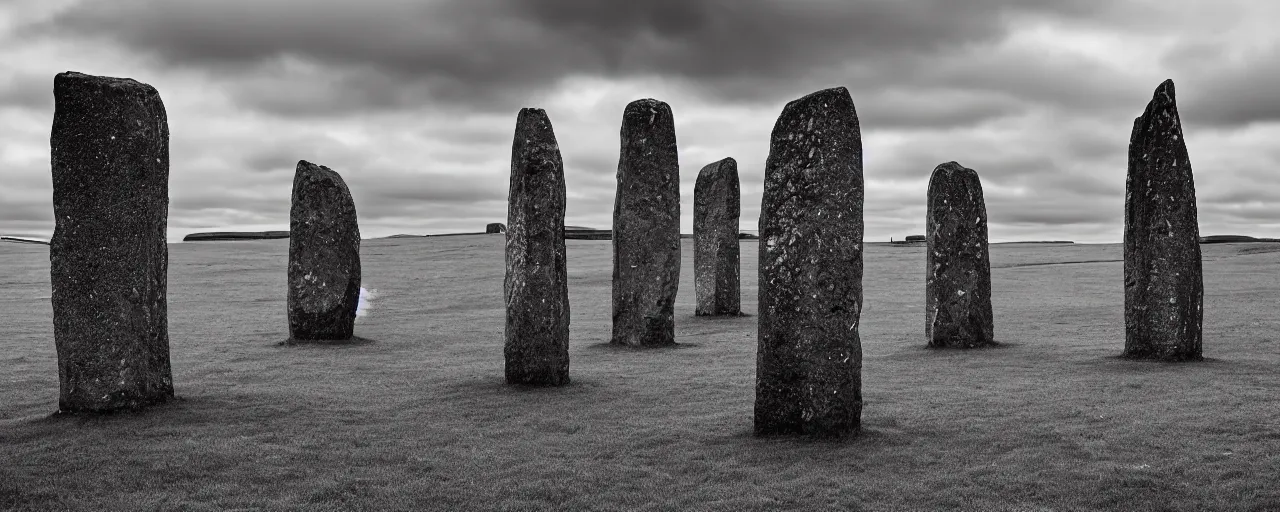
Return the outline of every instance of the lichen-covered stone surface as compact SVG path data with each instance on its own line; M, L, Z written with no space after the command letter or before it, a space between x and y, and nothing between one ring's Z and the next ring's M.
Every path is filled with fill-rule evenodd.
M613 228L612 335L610 343L636 347L665 346L674 344L674 303L679 282L680 264L680 198L677 150L672 111L666 103L651 99L641 99L628 104L624 112L621 133L621 148L618 166Z
M702 167L695 184L694 201L695 293L696 299L695 314L699 316L740 315L740 244L739 240L740 192L736 161L732 158L726 158Z
M1124 272L1126 340L1123 355L1128 358L1178 361L1202 359L1202 317L1203 289L1196 200L1193 177L1178 112L1173 81L1167 80L1158 87L1142 116L1135 120L1129 148L1125 209Z
M793 433L825 437L855 435L860 429L862 353L858 330L862 303L863 176L860 131L854 104L845 87L822 90L788 103L774 126L766 169L760 222L759 261L759 298L757 376L754 425L756 435Z
M935 167L928 186L926 221L927 241L926 264L926 338L930 348L970 348L994 345L990 266L988 248L987 216L980 179L976 172L955 162L948 162Z
M506 274L504 288L506 315L504 356L506 380L510 384L549 386L563 385L569 382L569 340L570 308L568 296L564 219L566 204L566 192L562 159L551 122L542 109L524 108L518 114L512 150L508 218L506 234Z
M298 162L293 185L290 230L287 307L291 343L314 341L343 341L352 339L361 282L360 237L355 206L347 186L339 174L331 169L304 160Z
M156 89L131 79L93 76L67 71L54 76L55 107L51 138L51 158L55 228L49 247L54 333L60 384L59 411L66 412L99 412L138 408L168 401L173 395L167 317L167 220L169 164L167 113Z

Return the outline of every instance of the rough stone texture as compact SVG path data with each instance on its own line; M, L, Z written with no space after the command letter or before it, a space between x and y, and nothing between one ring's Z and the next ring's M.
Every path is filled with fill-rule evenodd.
M953 161L936 166L929 183L926 219L927 240L926 263L926 338L931 348L970 348L994 345L990 266L988 250L987 217L981 184L977 173Z
M621 134L621 148L617 174L617 192L615 197L613 234L612 343L627 346L663 346L675 344L673 311L680 273L680 201L678 157L672 112L666 103L651 99L641 99L628 104L624 112Z
M50 246L53 323L60 384L59 410L63 412L99 412L137 408L164 402L173 397L167 318L167 219L169 164L167 113L158 92L152 86L131 80L66 72L54 77L55 110L50 141L55 229Z
M1167 80L1157 88L1143 115L1135 120L1129 148L1128 173L1126 184L1124 260L1126 337L1124 356L1137 359L1180 360L1202 360L1202 316L1203 288L1196 201L1192 171L1179 119L1173 81Z
M694 194L695 284L696 305L695 314L699 316L740 315L740 244L739 240L740 192L736 161L732 158L725 158L702 168L696 181Z
M774 126L765 172L765 183L759 227L759 313L755 423L756 435L796 433L829 438L855 434L860 430L862 353L858 331L862 300L863 183L861 138L855 107L847 89L840 87L819 91L787 104Z
M339 174L331 169L302 160L298 162L293 185L290 230L287 307L291 343L311 341L339 341L352 339L361 282L360 237L355 207L348 188Z
M518 114L512 150L508 218L506 234L506 274L504 288L506 311L505 344L504 350L506 379L509 384L555 386L569 383L569 339L570 307L568 295L564 221L566 197L563 163L551 122L542 109L524 108Z
M500 223L490 223L486 225L486 234L507 233L507 228L504 224Z

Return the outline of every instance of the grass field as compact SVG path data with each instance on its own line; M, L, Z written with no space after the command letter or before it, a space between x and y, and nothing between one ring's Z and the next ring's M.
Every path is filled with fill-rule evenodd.
M686 239L675 330L682 348L637 351L609 348L611 249L608 241L568 241L572 319L571 386L555 389L514 389L503 382L503 237L493 235L364 241L365 286L379 291L370 316L360 319L355 333L371 342L339 346L277 346L286 338L285 295L286 240L170 245L170 326L176 402L144 412L94 417L53 416L58 394L49 297L47 247L11 244L0 246L0 509L597 510L1090 510L1280 510L1280 271L1280 244L1205 245L1204 363L1163 364L1123 361L1122 252L1118 245L992 245L997 349L935 352L923 349L923 246L866 245L862 334L864 354L864 435L844 443L751 436L756 340L756 242L743 241L743 307L752 317L710 319L693 317L692 246Z

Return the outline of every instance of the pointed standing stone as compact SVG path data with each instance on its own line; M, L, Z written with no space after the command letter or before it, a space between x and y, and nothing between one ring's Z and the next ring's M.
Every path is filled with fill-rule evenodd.
M506 274L504 286L506 309L505 345L504 349L506 381L510 384L555 386L569 383L569 356L568 352L570 313L568 296L564 226L566 194L562 159L550 120L542 109L524 108L518 114L512 151L508 219L506 233Z
M739 238L740 194L736 161L732 158L725 158L702 168L696 180L694 214L696 316L728 315L735 316L740 314L740 248Z
M672 112L666 103L651 98L631 102L625 109L621 131L621 145L614 210L613 243L613 325L611 343L636 347L674 345L674 325L673 312L680 271L680 213L679 170Z
M988 249L987 217L980 179L976 172L951 161L936 167L930 180L927 197L926 338L930 348L969 348L994 345L990 267Z
M360 237L355 207L347 186L339 174L331 169L302 160L297 165L293 186L290 228L287 305L291 343L311 341L339 341L352 339L361 282Z
M60 412L98 412L136 408L164 402L173 397L167 318L167 225L169 158L167 113L156 89L133 80L65 72L54 76L55 109L51 137L53 204L56 224L50 247L54 339L58 358L60 393Z
M786 104L774 127L766 167L760 223L759 262L759 313L755 423L756 435L791 433L830 437L856 434L860 430L862 353L858 331L862 301L863 176L860 131L854 103L844 86L820 91Z
M1182 360L1201 360L1203 283L1194 180L1177 109L1173 82L1167 79L1155 92L1143 115L1135 120L1129 148L1128 173L1126 183L1124 263L1126 338L1124 356L1137 359Z

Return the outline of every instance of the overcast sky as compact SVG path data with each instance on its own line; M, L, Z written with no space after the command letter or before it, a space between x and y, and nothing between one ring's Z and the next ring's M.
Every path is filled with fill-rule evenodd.
M157 87L167 108L171 134L170 241L195 231L287 229L292 174L299 158L326 165L342 174L354 195L363 236L477 231L489 222L505 222L511 140L520 107L546 108L561 146L568 190L567 224L610 228L622 112L627 102L650 96L673 108L681 164L683 232L692 230L693 183L701 166L728 156L737 159L742 183L742 229L756 229L770 132L785 102L826 87L846 85L854 99L863 129L866 241L923 233L926 183L934 166L953 159L979 172L986 195L992 241L1046 239L1117 243L1122 237L1127 145L1132 124L1162 80L1173 78L1196 182L1201 234L1280 235L1280 2L1263 0L381 0L0 0L0 233L50 236L53 226L49 148L53 75L66 70L136 79Z

